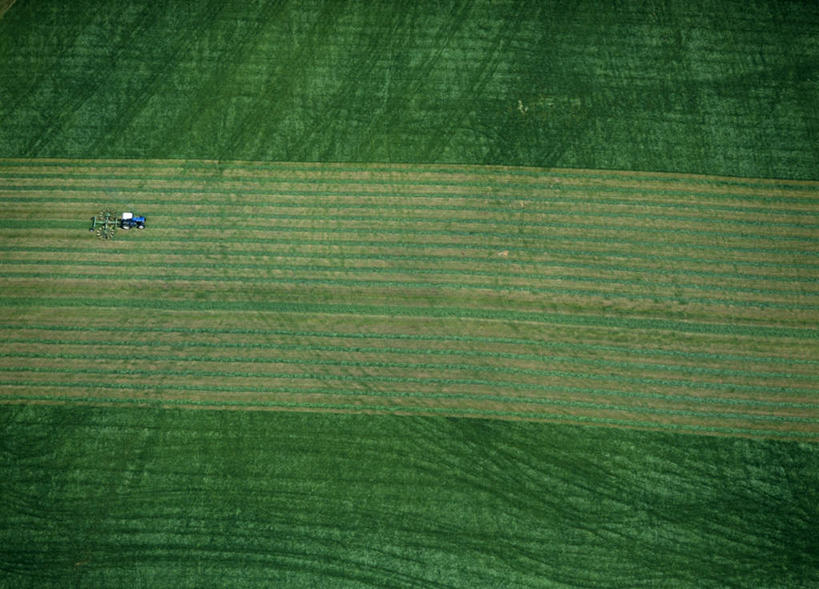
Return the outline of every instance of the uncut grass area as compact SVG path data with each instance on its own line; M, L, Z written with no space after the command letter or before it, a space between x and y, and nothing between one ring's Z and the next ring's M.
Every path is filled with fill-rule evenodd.
M819 223L819 184L806 181L778 181L661 174L483 167L221 163L174 161L4 160L0 191L7 215L0 223L3 239L0 367L2 400L386 413L517 419L804 440L819 438L817 327ZM89 215L102 208L139 210L149 218L147 230L119 231L113 240L100 240L84 229Z
M814 445L493 420L137 408L42 407L30 405L6 407L0 414L3 436L0 531L3 578L26 586L215 584L313 586L634 586L812 586L817 578L814 532L819 465Z
M174 158L287 161L434 162L644 170L816 179L818 164L819 8L815 2L685 0L607 3L590 0L421 1L398 7L390 0L355 3L318 0L275 2L158 0L148 3L44 0L17 3L0 19L0 156Z

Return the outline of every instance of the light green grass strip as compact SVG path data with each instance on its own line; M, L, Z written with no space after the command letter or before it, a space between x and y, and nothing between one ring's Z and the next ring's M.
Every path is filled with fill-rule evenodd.
M504 193L490 195L476 191L456 193L450 192L434 193L430 192L396 191L381 193L375 190L363 191L270 190L241 188L229 189L218 189L207 187L151 187L149 179L144 179L145 185L137 187L112 184L97 184L89 186L70 186L62 184L3 184L0 180L0 193L33 192L59 193L98 192L127 194L131 193L146 194L162 193L167 195L174 194L201 195L205 194L229 196L242 194L271 196L285 194L293 196L367 196L383 198L475 198L514 201L530 196L537 191L529 185L499 183L494 186L495 191L502 189ZM771 197L730 193L695 192L680 190L616 187L605 185L598 186L562 184L558 186L544 186L539 189L550 192L581 194L574 202L606 202L605 199L588 200L584 193L593 193L597 195L632 195L646 197L664 196L709 199L721 201L748 202L771 205L804 205L811 206L819 204L819 198L795 197ZM303 180L281 180L284 184L316 184L323 185L350 184L392 187L401 183L385 182L376 183L361 181L344 182ZM482 183L461 186L480 188L487 192L490 186ZM408 187L422 183L406 183ZM437 186L441 183L430 183L429 186ZM245 181L237 178L235 182Z
M819 360L744 354L730 354L715 352L693 352L689 350L674 350L602 344L573 343L525 338L431 334L396 334L326 331L318 331L279 329L215 328L147 327L138 326L129 327L128 333L236 336L234 335L266 336L353 339L389 341L404 341L470 343L534 346L549 349L563 349L599 352L611 352L628 355L633 354L645 356L678 357L699 360L718 360L744 362L760 362L790 365L819 365ZM0 324L0 330L30 330L79 333L122 333L121 327L114 326L74 325L10 324ZM225 346L252 347L265 344L226 342ZM190 342L191 346L207 344ZM174 343L185 347L186 342Z
M262 177L247 176L234 178L218 176L198 176L186 177L182 174L165 176L160 175L94 174L75 175L60 173L17 173L4 177L9 180L22 179L65 180L77 178L83 181L140 181L149 185L154 182L185 184L185 183L216 184L236 183L275 186L280 184L322 186L364 185L374 187L428 187L473 188L483 190L511 190L528 192L547 191L585 191L603 193L621 193L720 199L725 199L770 203L796 203L819 204L819 188L814 186L803 188L809 195L793 197L777 195L740 194L730 191L696 191L689 188L659 188L632 186L614 186L610 184L570 184L549 182L555 178L567 178L571 176L553 176L540 183L529 183L511 182L502 178L492 181L458 181L386 178L377 173L372 175L381 177L359 178L335 178L313 177L307 178L268 176ZM77 185L51 184L36 185L38 190L74 189ZM168 187L168 192L196 189L178 185ZM22 185L2 183L2 187L17 191ZM630 183L631 178L615 177L611 180ZM252 192L242 187L238 192L247 193ZM754 186L764 191L771 188ZM792 190L785 186L777 190ZM109 183L104 189L111 189Z
M662 268L639 266L615 266L611 263L593 263L573 261L549 260L537 261L512 259L493 256L488 257L431 255L424 256L392 253L370 254L334 251L325 253L296 251L278 253L272 252L253 254L235 254L231 257L246 259L258 256L286 258L287 266L277 266L268 260L264 262L230 262L223 258L218 261L219 268L244 269L268 269L281 267L292 268L295 260L308 259L355 261L363 260L390 261L439 265L443 262L456 262L462 264L475 264L501 268L501 270L489 271L432 269L420 268L414 266L391 268L343 265L331 266L314 266L315 268L362 269L387 272L411 271L415 273L448 273L481 276L500 276L518 278L553 279L557 276L530 272L516 272L502 269L514 266L531 267L540 269L559 268L657 275L667 277L677 276L744 280L762 282L811 283L819 284L819 276L799 276L722 272L682 269L677 266ZM0 265L13 265L101 266L117 264L113 262L80 259L75 255L72 260L9 258L0 261ZM99 247L89 248L80 248L37 246L24 247L0 246L0 251L10 252L17 255L39 253L57 253L90 254L96 256L107 255ZM197 254L197 250L166 248L140 248L138 255L168 256L172 255L192 257ZM169 268L214 268L214 262L174 262L163 259L162 266ZM803 290L764 289L772 293L811 294ZM132 267L140 267L151 262L135 261ZM706 285L691 283L692 289ZM675 282L667 285L679 286ZM559 279L567 279L565 274ZM755 292L759 289L748 289Z
M295 264L298 259L327 259L322 255L300 255L289 255L285 259L263 263L237 263L218 261L219 278L214 281L239 279L254 282L276 281L279 277L225 277L230 271L247 269L273 271L300 272L319 272L400 275L405 274L456 277L511 279L549 282L554 280L598 284L638 286L644 289L652 287L697 290L709 292L769 295L788 295L800 297L819 296L819 290L744 287L670 281L585 276L574 274L553 274L438 268L427 268L412 266L386 267L347 264L339 265ZM112 271L120 270L119 262L84 260L51 259L47 260L0 260L0 267L34 266L63 267L93 267L101 270L109 266ZM157 263L136 261L129 264L129 276L137 279L153 277L160 280L198 280L199 278L173 274L159 275L155 273L139 274L135 270L156 269ZM100 278L100 274L69 273L7 272L0 275L11 278L53 276L57 278ZM206 262L177 262L161 261L162 269L178 268L214 271L213 260ZM542 267L574 267L570 264L550 263ZM356 260L357 256L337 255L343 261ZM508 285L513 288L532 289L537 290L537 286ZM819 283L819 277L806 278L801 281ZM435 259L418 257L418 261L434 263ZM474 286L482 288L499 288L491 285L480 284ZM383 260L382 256L372 255L368 259ZM687 271L678 271L679 276L688 276ZM602 266L586 265L598 271ZM463 287L470 287L472 283L465 283ZM443 282L438 284L447 285L453 283ZM779 277L783 282L790 281Z
M667 263L672 262L695 263L703 265L721 265L784 268L808 271L819 271L819 263L760 260L717 259L674 255L669 256L610 250L580 250L554 247L550 244L547 248L513 246L504 248L512 254L519 252L538 254L555 254L586 258L633 259ZM152 247L156 244L166 245L175 241L161 238L152 239L150 235L141 235L140 240L128 243L128 253L188 255L219 255L221 259L232 257L287 255L304 256L299 250L279 252L268 249L236 251L228 256L224 252L205 249L188 249ZM486 252L486 257L464 256L421 256L384 253L387 258L421 259L506 264L548 265L549 261L518 260L512 257L497 258L497 249L487 245L482 246L470 244L440 244L443 248ZM435 244L411 242L400 242L300 239L298 245L303 246L316 246L334 249L324 257L347 256L337 250L344 247L433 250ZM106 249L101 249L98 241L94 240L92 247L35 246L29 245L20 248L0 245L0 251L21 252L34 251L103 254L110 252L120 254L126 251L117 248L125 244L115 241L106 245ZM291 239L261 238L238 239L221 237L219 241L233 244L284 245L294 247ZM737 277L747 276L750 280L759 276L769 279L770 275L722 273L713 273L714 276ZM212 240L193 235L186 237L183 243L200 243L212 245ZM601 264L587 264L588 267L612 269L612 261ZM623 266L623 271L652 271L647 269ZM381 259L382 254L363 254L365 259ZM805 277L809 281L819 281L819 277ZM354 253L351 258L363 257L361 253ZM555 261L556 266L564 265L563 261ZM667 270L654 270L658 273L663 273Z
M665 330L677 332L725 334L738 336L743 335L763 338L776 337L785 337L810 340L819 339L819 329L811 327L786 327L723 322L718 323L630 317L603 316L592 314L564 314L548 312L516 311L442 306L358 305L354 304L273 302L261 301L211 301L101 297L91 299L83 297L0 297L0 306L10 308L111 308L222 311L239 311L334 315L381 316L391 317L460 318L493 320L630 329Z
M557 356L546 353L537 354L475 350L415 348L344 346L305 344L253 343L222 341L218 343L191 341L167 343L152 341L71 340L6 338L4 344L27 344L39 346L115 347L122 346L131 348L169 346L175 349L200 348L220 350L227 349L262 350L313 352L333 352L363 354L388 354L430 356L452 356L474 358L529 361L540 363L564 363L631 370L679 372L689 375L705 375L761 379L770 378L819 382L819 375L717 368L694 365L675 365L571 356ZM167 361L183 361L273 363L281 361L274 358L240 357L130 355L120 356L105 354L108 358L115 357L121 359L136 358ZM435 366L452 369L494 372L514 374L518 373L537 374L543 371L481 364L418 364L413 362L412 366ZM65 354L32 353L14 352L10 353L0 353L0 357L34 357L65 358ZM562 346L544 342L542 348L585 349L567 344ZM78 354L78 359L100 359L99 354ZM754 361L756 358L744 357L745 361ZM575 375L585 377L587 373Z
M804 311L819 310L819 304L795 304L764 300L722 299L710 297L692 297L685 294L676 295L644 294L615 290L609 291L571 288L541 287L443 282L343 279L300 277L246 277L224 278L212 276L195 276L129 273L125 275L113 272L106 274L92 274L4 272L0 274L2 279L77 280L98 280L124 282L144 280L169 282L205 282L213 284L226 283L305 285L340 287L467 290L498 292L518 292L538 294L583 296L616 299L675 302L747 308L774 309L793 311ZM652 285L646 282L646 288Z
M0 354L4 358L75 360L111 360L123 361L123 367L131 360L158 362L186 362L270 364L366 368L408 368L414 370L453 370L550 377L694 389L710 389L719 391L811 396L819 395L819 390L779 386L751 385L735 383L665 379L649 377L628 377L617 374L602 375L555 370L490 367L478 367L460 364L311 359L273 358L259 359L196 357L170 357L158 355L116 354L95 355L66 353L53 354L20 352ZM337 375L333 374L206 370L198 368L183 370L152 369L146 370L126 367L114 370L79 367L65 368L50 366L0 366L0 372L17 372L83 374L182 376L241 378L321 379L369 382L407 382L422 384L496 386L510 389L550 392L568 391L592 394L670 400L684 399L682 396L651 393L637 393L570 386L543 385L521 382L464 378L420 377L397 377L381 375ZM745 399L719 399L708 401L701 397L690 397L689 400L755 406L788 407L819 409L819 404Z

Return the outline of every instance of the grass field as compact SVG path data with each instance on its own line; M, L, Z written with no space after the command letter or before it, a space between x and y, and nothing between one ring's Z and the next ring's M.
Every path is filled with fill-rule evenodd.
M403 587L819 587L819 376L819 177L819 7L809 2L451 0L447 2L350 1L0 1L0 587L398 586ZM141 211L149 227L100 242L86 228L101 208Z
M394 1L345 2L320 0L277 2L155 0L149 3L109 0L102 9L95 0L47 1L17 3L0 22L0 58L4 62L0 98L0 155L26 157L163 158L290 161L433 162L643 170L815 179L819 164L819 115L815 109L819 86L819 7L815 2L650 0L602 4L595 0L422 0L397 9Z
M312 409L518 418L814 440L819 438L818 372L819 236L819 183L584 171L426 166L264 164L4 160L0 191L7 212L0 225L3 238L0 367L4 400L50 400L215 407ZM137 209L149 217L149 229L102 242L85 230L90 215L103 208Z

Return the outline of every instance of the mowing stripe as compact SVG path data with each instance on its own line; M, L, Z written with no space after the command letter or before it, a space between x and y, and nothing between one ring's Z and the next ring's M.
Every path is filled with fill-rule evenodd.
M291 344L271 343L221 342L175 342L168 344L156 341L145 342L135 341L30 339L18 338L5 338L4 344L27 344L41 346L113 347L156 347L169 344L176 348L240 349L257 350L334 352L362 354L390 354L432 356L458 356L462 357L529 361L541 363L564 363L613 368L623 368L631 370L681 372L688 375L707 375L752 378L771 378L819 382L819 376L785 372L770 372L754 370L741 370L688 365L661 364L621 360L540 354L471 350L454 348L442 349ZM275 363L277 359L252 357L234 357L150 356L129 354L127 358L137 358L170 361L246 362ZM519 369L508 367L491 366L479 364L445 365L453 368L515 374ZM0 353L0 357L41 357L64 358L64 354L44 354ZM579 346L568 344L561 346L547 341L545 349L560 347L574 349ZM99 355L81 355L86 359L98 359Z
M625 346L559 342L526 338L494 337L434 334L427 335L415 334L396 334L274 329L149 327L138 326L129 326L128 333L236 336L273 336L400 341L441 342L495 344L510 344L524 346L536 346L548 349L563 349L654 356L688 358L698 360L723 360L727 361L775 363L789 365L802 365L819 366L819 360L744 354L711 353ZM36 324L0 324L0 330L33 330L80 333L121 333L121 327L48 325ZM197 341L193 342L174 342L173 345L207 346L211 344ZM232 347L253 347L261 344L235 342L224 345ZM150 341L149 345L161 345Z
M244 188L248 184L268 186L283 185L308 185L313 186L336 185L348 185L382 187L407 187L462 188L494 191L498 189L534 192L546 190L551 191L569 191L592 190L609 192L704 198L735 199L774 204L779 203L802 203L819 204L816 187L804 188L808 195L800 196L767 195L732 191L694 191L690 187L672 188L642 188L638 186L585 183L573 184L548 182L554 178L568 179L573 177L566 175L555 177L538 177L546 182L512 182L502 177L493 181L485 177L480 181L457 181L412 179L404 180L379 174L366 177L349 178L336 176L328 178L313 176L306 178L290 176L243 176L239 178L207 176L183 177L176 175L167 176L118 174L112 178L119 182L133 181L143 183L172 183L167 188L172 191L188 188L177 185L189 183L234 185L238 184ZM76 178L79 182L94 181L111 182L111 174L97 174L84 172L81 176L57 173L44 174L30 173L17 173L0 177L0 182L19 180L62 180L63 182L53 185L31 184L38 190L58 190L62 187L68 187L65 182ZM26 189L29 184L0 184L13 190ZM779 192L789 192L792 188L778 188ZM107 184L103 189L111 190ZM762 191L771 191L769 187ZM616 178L622 182L624 178Z
M61 184L3 184L0 177L0 193L41 192L52 194L57 193L97 192L107 194L163 194L168 196L187 195L215 195L228 196L249 195L270 197L278 195L299 196L345 196L407 199L411 198L470 199L490 199L494 201L518 201L537 192L526 185L499 184L496 188L505 190L501 195L495 191L491 194L476 192L391 191L386 193L378 190L380 186L395 186L389 182L374 183L361 181L349 182L357 185L370 186L372 190L329 191L284 189L277 190L251 189L244 187L218 189L202 187L189 188L177 186L154 187L142 185L138 186L125 186L113 184L98 184L87 186L76 186ZM790 205L813 206L819 204L819 199L803 197L773 197L719 193L680 191L603 186L573 186L560 184L559 188L542 187L549 195L566 192L581 195L573 199L575 203L592 202L610 202L605 199L588 200L584 193L591 192L597 195L633 195L648 199L660 196L710 199L719 201L748 202L770 205ZM306 180L303 184L322 184ZM333 185L338 183L328 181L323 184ZM548 202L537 198L534 202ZM295 182L283 181L283 183L299 184ZM482 183L474 186L486 188Z
M2 158L0 165L8 167L33 166L45 168L70 166L81 169L91 167L156 169L170 167L186 171L202 169L220 172L224 170L316 172L326 173L343 172L356 172L398 174L445 174L491 176L551 177L588 179L656 181L712 185L717 184L742 187L795 190L819 190L819 182L812 180L755 178L639 171L562 168L515 167L495 165L473 165L461 164L453 165L408 163L396 164L385 163L325 162L319 163L293 162L243 161L156 159L109 159L103 160L51 158L26 159L16 158Z
M313 253L300 250L286 255L287 266L275 266L269 258L264 263L234 262L219 259L219 269L266 269L300 267L293 264L295 260L309 259L357 261L362 260L412 262L439 265L442 261L505 267L518 266L530 266L540 269L557 268L590 270L616 272L688 277L729 278L748 281L769 282L806 283L819 284L819 276L791 276L707 271L673 268L665 269L641 266L614 266L610 263L592 263L572 261L529 261L497 257L437 256L432 255L422 256L390 253L374 254L329 252L325 253ZM498 270L494 271L481 271L457 269L443 270L420 268L414 265L406 269L416 273L449 273L473 276L498 276L529 279L550 278L568 279L566 275L560 276ZM172 262L163 256L183 255L189 258L196 256L196 250L155 248L147 249L142 248L139 254L162 256L162 266L172 268L213 268L214 262ZM74 256L71 261L62 259L10 259L0 260L0 265L10 265L103 266L116 263L90 260L81 260ZM15 254L52 253L66 253L102 255L109 256L110 252L101 253L99 249L51 247L22 247L0 246L0 251L9 251ZM385 268L365 265L321 266L315 265L315 269L371 269L385 272L389 269L399 273L399 268ZM813 294L803 289L795 290L765 289L740 289L744 292L784 293L799 295ZM138 260L131 262L130 267L141 267L152 262ZM639 281L644 285L664 285L657 281ZM690 288L700 288L708 285L690 283ZM254 255L240 255L244 261ZM273 254L269 252L263 255L268 258ZM675 282L666 285L680 286ZM286 257L279 253L278 259ZM586 280L582 276L576 280Z
M549 252L548 246L551 242L596 243L611 245L613 240L619 244L639 247L652 250L662 247L684 248L697 250L762 254L777 254L815 258L819 255L819 250L802 250L764 246L750 247L667 241L656 242L623 238L619 236L595 237L568 235L550 235L546 237L533 233L518 233L484 232L460 230L423 230L398 227L389 230L368 228L295 227L287 225L261 225L253 227L245 226L244 230L253 230L280 233L363 235L371 236L382 235L388 239L373 242L399 248L402 243L395 240L396 236L411 235L423 238L435 236L450 239L454 237L467 237L479 240L483 245L465 243L483 249L493 247L510 250L521 249L505 240L537 242L545 243L539 251ZM46 229L40 220L0 219L0 230L15 229ZM185 241L206 241L211 244L217 238L222 244L230 241L229 231L218 227L207 227L215 237L208 238L186 237ZM88 224L69 221L54 221L49 224L51 231L55 228L75 230ZM466 247L458 242L424 240L423 247L437 246ZM269 239L249 237L238 240L244 243L269 243ZM145 241L168 241L154 231L152 236ZM491 246L485 244L493 240L503 240ZM629 232L629 227L611 231ZM810 238L810 242L819 243L819 238ZM297 239L301 243L301 237L292 237L290 243ZM668 231L656 230L661 234L667 235ZM335 239L324 243L338 243Z
M0 298L2 375L22 379L0 384L0 402L46 396L43 400L117 397L117 403L145 403L136 396L165 397L176 406L360 411L569 420L602 418L597 424L685 431L793 439L819 439L819 378L815 375L819 284L819 183L587 171L350 164L345 166L158 161L117 163L0 161L1 238ZM153 221L148 231L110 243L89 243L85 218L111 201L147 212ZM117 312L146 316L145 328L114 334ZM76 326L83 313L101 324ZM139 207L160 207L161 216Z
M567 295L653 301L679 302L747 308L778 309L797 311L819 310L819 304L795 304L764 300L721 299L710 297L692 297L681 293L677 295L643 294L630 292L567 288L459 283L455 282L434 282L354 279L297 277L230 277L165 275L153 273L143 274L131 273L127 275L113 274L83 274L19 272L0 272L0 279L69 280L86 279L112 281L138 281L189 282L267 284L288 285L308 285L373 288L383 287L409 289L444 289L501 292L518 292L538 294ZM712 288L717 292L730 292L730 289ZM620 281L612 281L611 284L627 284ZM671 285L685 289L686 285ZM653 283L644 283L645 288Z
M521 246L512 246L504 249L509 252L508 258L499 258L497 248L467 244L446 245L441 248L484 251L487 257L447 256L432 255L420 256L383 253L362 256L374 259L388 258L425 259L432 261L472 261L482 263L548 265L549 261L518 260L513 255L522 252L537 254L552 254L572 256L603 257L613 259L605 264L587 264L588 267L611 268L614 259L634 259L666 263L671 262L696 263L706 265L721 265L786 268L807 271L819 270L819 263L758 260L731 260L683 256L664 256L607 250L579 251L575 249L557 248L551 246L547 249ZM299 245L339 249L343 247L362 247L372 249L387 247L402 249L434 249L429 243L365 241L299 239ZM213 255L213 250L150 247L159 242L165 244L174 243L174 240L161 240L143 236L138 243L129 243L129 246L144 254ZM0 251L23 252L54 252L103 254L108 253L127 253L117 249L118 241L106 245L107 249L80 247L27 246L19 248L11 246L0 246ZM217 252L222 257L274 255L269 247L275 245L293 245L293 241L284 239L247 239L223 238L219 241L237 245L264 244L269 248L250 251L235 250L231 253ZM213 244L210 240L189 236L183 243L202 243ZM757 274L707 273L716 276L721 275L754 278ZM806 281L817 282L819 277L807 277ZM635 268L636 271L649 273L650 269ZM675 273L664 269L656 273ZM623 265L624 271L635 267ZM361 253L354 253L355 257L362 257ZM557 266L565 263L555 262ZM769 275L760 275L772 279ZM304 256L299 249L299 256Z
M146 384L124 385L126 389L156 391L184 391L217 392L239 394L274 394L289 393L301 395L316 394L344 397L369 397L429 400L466 400L483 402L518 403L580 409L587 409L662 416L698 417L703 418L813 424L819 424L819 418L766 414L750 414L701 411L625 405L616 405L604 403L549 398L460 393L436 393L405 391L389 391L322 389L314 389L294 387L270 387L183 385L161 383L154 385ZM80 387L97 389L104 388L111 388L111 385L93 382L75 383L44 383L33 381L0 381L0 386L18 386L29 387L44 386L62 388ZM308 378L312 380L337 381L355 381L356 377L317 375ZM81 374L105 374L104 371L82 371ZM116 376L116 371L110 371L109 375Z
M526 375L607 381L640 385L650 385L687 388L695 385L700 388L733 392L759 392L767 394L800 395L810 396L819 395L819 389L809 389L779 386L753 385L724 382L694 381L645 377L629 377L616 374L605 374L581 373L559 370L530 369L517 367L478 366L465 364L337 360L317 359L222 357L175 357L147 354L119 355L115 354L37 353L0 353L0 358L75 360L141 360L161 362L187 362L269 364L368 368L408 368L424 372L428 370L453 370L496 373L513 375ZM407 377L418 378L417 382L441 384L463 384L497 386L515 389L550 391L573 390L571 391L660 399L679 398L674 396L616 391L604 391L567 386L551 386L509 381L454 378ZM217 371L194 368L185 371L152 369L148 370L123 368L101 373L146 375L187 376L299 378L314 378L313 373L289 374L275 372ZM8 366L0 368L1 372L25 372L98 373L98 369ZM801 404L789 405L779 401L709 399L705 402L726 402L753 405L792 406L819 409L819 404ZM377 382L395 377L366 375L349 377L350 380ZM403 377L396 377L397 381L404 382ZM320 375L332 378L336 375Z
M811 340L819 339L819 328L807 327L789 327L708 322L704 323L656 318L600 316L594 315L500 310L474 307L470 308L437 306L431 307L388 305L360 305L328 303L254 302L151 299L100 297L96 299L65 297L1 297L0 307L15 308L35 308L39 307L160 309L194 311L241 311L307 314L373 316L377 317L458 318L510 321L563 325L588 326L644 330L668 330L673 332L740 335L756 337L781 337Z
M246 279L239 276L225 276L233 270L299 271L318 272L402 275L407 274L455 277L519 279L546 282L552 281L581 282L600 284L639 286L644 289L652 287L699 290L711 292L768 295L786 295L806 297L819 295L819 290L738 287L734 286L652 280L580 276L576 274L523 273L519 272L407 267L385 267L347 264L334 265L296 264L295 260L315 258L326 259L326 256L315 255L311 256L293 255L276 263L268 262L264 264L218 262L220 274L227 277L213 280L223 280ZM0 260L0 266L92 267L101 270L109 266L114 270L120 268L116 262L59 259L61 260ZM142 274L132 271L138 269L155 268L157 264L150 262L129 263L129 277L137 279L151 277L163 280L199 280L193 276ZM0 273L0 277L14 278L31 277L80 278L100 278L99 274L67 273L8 272ZM214 261L196 263L162 261L162 268L181 268L214 271ZM262 278L257 277L246 277L250 281L276 280L276 277ZM819 278L813 277L801 281L819 284ZM562 267L562 264L550 264L543 267ZM372 256L368 259L383 260L381 256ZM357 258L344 256L345 261ZM601 266L589 265L596 270ZM687 272L680 272L680 276L686 276ZM491 288L482 284L481 288ZM462 283L468 287L470 283Z
M416 202L426 200L440 200L444 198L417 196L412 199L416 204L377 204L379 210L402 211L472 212L484 215L569 215L610 218L617 217L649 220L656 219L714 224L768 225L776 227L803 229L819 229L819 224L786 222L769 220L771 215L805 218L819 215L819 210L801 209L785 209L773 212L769 207L735 207L723 205L654 202L650 204L638 201L613 201L606 199L585 199L583 201L607 207L656 208L737 213L749 215L764 214L767 218L763 220L706 217L693 215L677 215L642 213L577 211L577 199L542 198L536 199L515 199L517 207L500 207L494 202L489 206L480 207ZM326 199L328 193L321 193L321 200L313 201L302 199L298 201L260 201L238 202L231 200L211 200L197 199L195 204L171 204L170 206L190 208L191 206L202 207L256 209L319 209L334 208L352 210L372 210L374 204L356 202L352 196L340 196L334 198L345 198L345 202L331 203ZM99 206L99 199L71 198L67 201L62 195L37 197L26 194L9 197L0 196L0 202L15 203L50 203L61 206L68 204L75 206L84 205L92 209ZM520 203L534 204L567 205L568 209L563 211L552 208L521 208ZM142 206L169 206L168 200L152 200L142 198L140 202ZM285 194L277 195L275 199L285 198ZM484 197L489 201L493 197ZM447 200L455 200L450 196Z

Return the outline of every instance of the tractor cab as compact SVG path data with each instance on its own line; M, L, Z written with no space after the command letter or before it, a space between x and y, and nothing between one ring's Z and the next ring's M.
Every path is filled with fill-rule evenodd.
M119 222L120 227L127 230L135 227L139 229L144 229L145 225L145 217L136 215L131 212L123 212L121 218Z

